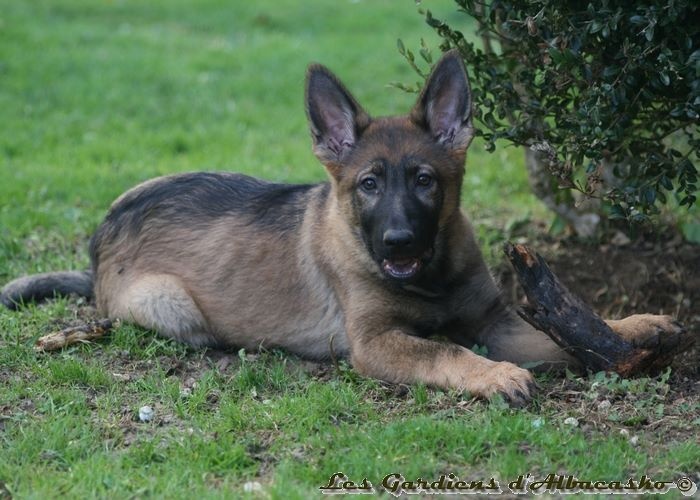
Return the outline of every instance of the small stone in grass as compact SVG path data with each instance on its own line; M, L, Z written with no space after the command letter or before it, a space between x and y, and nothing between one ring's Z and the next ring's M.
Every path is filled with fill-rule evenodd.
M262 484L256 481L252 481L250 482L245 482L243 488L245 493L246 492L250 492L261 491L262 489Z
M153 408L147 405L143 406L139 409L139 420L143 422L150 422L154 417L154 412Z
M573 427L577 427L579 423L577 419L573 417L569 417L565 419L563 423L566 425L572 426Z

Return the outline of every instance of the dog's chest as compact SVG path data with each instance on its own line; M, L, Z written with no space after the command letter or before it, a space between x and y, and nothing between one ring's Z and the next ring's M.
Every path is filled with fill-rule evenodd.
M400 319L408 323L416 334L422 337L427 337L442 333L446 326L454 322L457 316L451 304L450 297L413 286L409 285L402 287L405 293L402 297L397 299L400 304Z

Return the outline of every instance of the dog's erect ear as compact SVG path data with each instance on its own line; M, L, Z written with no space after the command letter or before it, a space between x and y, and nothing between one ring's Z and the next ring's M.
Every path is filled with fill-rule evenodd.
M464 153L469 145L474 135L472 120L472 97L466 70L458 50L454 49L447 52L435 66L419 98L410 115L413 122L427 129L437 141L455 153Z
M354 146L360 135L370 122L370 118L337 77L322 65L312 64L307 70L305 99L306 109L313 141L313 152L323 164L332 169L341 165L346 155Z

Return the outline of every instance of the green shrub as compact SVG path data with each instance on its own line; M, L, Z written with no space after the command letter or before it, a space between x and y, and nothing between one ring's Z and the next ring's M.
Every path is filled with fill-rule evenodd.
M700 157L700 3L695 0L591 1L520 0L483 2L472 0L455 0L461 13L476 19L482 47L470 41L456 27L434 17L429 10L423 14L442 39L441 50L458 47L469 69L474 95L474 111L488 148L492 151L500 139L533 150L551 175L554 190L571 198L571 189L606 201L597 208L612 218L623 218L633 222L645 222L672 193L681 205L693 206L697 192L697 164ZM414 55L399 42L399 50L419 72ZM420 52L426 61L431 62L430 52L424 47Z

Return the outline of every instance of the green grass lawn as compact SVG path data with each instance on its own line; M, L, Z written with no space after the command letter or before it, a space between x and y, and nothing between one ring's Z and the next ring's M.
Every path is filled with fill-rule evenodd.
M386 474L397 472L408 478L432 478L451 472L464 479L514 480L520 474L570 473L589 480L623 480L646 473L667 481L700 470L698 402L669 405L666 379L644 379L635 386L613 379L542 380L545 389L531 408L519 411L424 387L395 387L359 378L349 367L317 365L275 352L260 355L195 351L126 325L116 328L110 339L48 355L32 351L37 337L94 313L81 301L63 299L15 312L0 310L0 498L103 497L231 498L243 493L245 481L261 483L257 497L308 498L337 470L359 481L365 476L377 486ZM398 37L415 50L422 36L434 47L437 39L423 22L413 2L367 1L174 1L0 0L0 284L25 273L87 267L87 240L116 196L136 183L161 174L193 170L233 170L280 181L305 182L325 179L325 172L312 155L302 101L305 65L314 60L331 66L370 112L377 115L407 112L416 97L387 86L392 81L413 82L416 77L395 49ZM470 151L463 200L483 238L529 213L545 218L542 207L529 193L519 151L506 149L489 156L477 142ZM455 8L449 0L422 3L447 18ZM142 405L153 406L156 418L146 424L137 418ZM597 409L602 399L614 402L608 412ZM619 432L622 428L640 439L636 445ZM571 415L581 422L575 427L563 423ZM663 422L662 435L649 423Z

